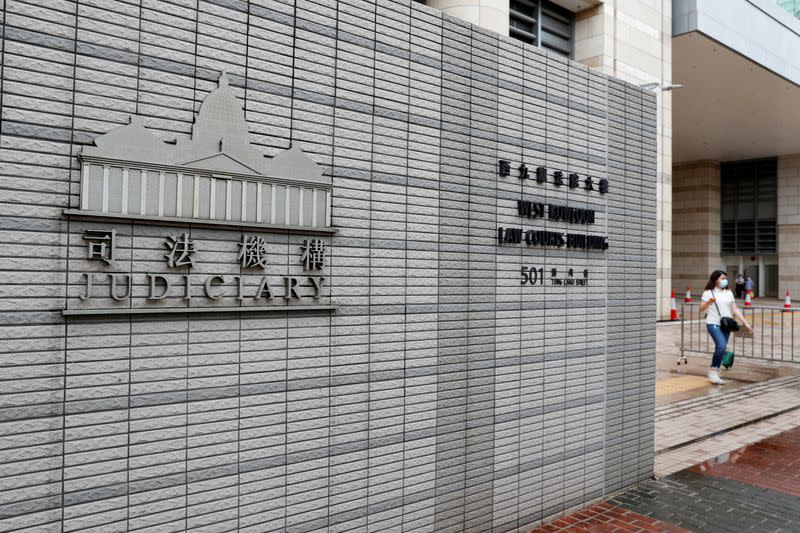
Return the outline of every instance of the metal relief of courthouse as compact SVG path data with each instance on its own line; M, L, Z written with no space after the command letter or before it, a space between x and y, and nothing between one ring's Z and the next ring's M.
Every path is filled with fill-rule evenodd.
M94 146L85 147L80 154L80 206L63 212L82 233L78 243L73 238L68 271L70 286L64 316L83 315L245 311L333 310L327 290L326 260L330 251L332 180L296 145L270 159L251 145L242 106L232 91L223 72L218 87L204 98L189 138L166 143L145 128L138 116L129 123L95 139Z

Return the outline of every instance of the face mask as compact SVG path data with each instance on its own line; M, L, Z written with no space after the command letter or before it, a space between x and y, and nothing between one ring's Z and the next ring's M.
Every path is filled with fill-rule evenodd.
M720 286L723 290L724 289L728 286L728 280L726 279L724 279L720 281Z

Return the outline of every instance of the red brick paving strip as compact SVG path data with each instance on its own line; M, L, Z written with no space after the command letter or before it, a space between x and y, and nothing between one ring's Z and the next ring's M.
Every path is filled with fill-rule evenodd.
M531 533L551 533L555 532L586 533L610 533L614 532L647 533L687 533L687 530L624 509L604 502L561 518L532 530Z
M710 476L728 479L800 497L800 427L798 427L731 453L729 462L725 463L706 462L692 467L690 471Z

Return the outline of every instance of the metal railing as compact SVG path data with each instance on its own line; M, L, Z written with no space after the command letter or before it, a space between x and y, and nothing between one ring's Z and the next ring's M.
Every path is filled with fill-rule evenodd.
M731 333L728 344L728 350L732 350L738 357L748 357L776 361L800 362L800 316L796 317L800 309L785 309L781 307L739 307L748 322L755 328L752 336L746 335L743 327L740 332ZM699 303L682 303L680 312L681 330L681 360L686 360L685 353L690 352L709 354L713 352L714 345L706 329L705 312L700 312Z

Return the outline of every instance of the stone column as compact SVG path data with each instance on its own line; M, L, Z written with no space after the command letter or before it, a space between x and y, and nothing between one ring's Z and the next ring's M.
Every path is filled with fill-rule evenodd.
M790 290L794 301L800 298L800 154L789 156L783 156L778 158L778 182L777 187L778 203L777 208L778 252L779 256L778 263L778 297L783 298L786 290Z
M672 192L673 199L672 210L672 285L676 292L676 297L681 296L687 286L696 294L701 291L711 271L721 267L721 231L720 164L715 161L699 161L674 166L672 174L673 181Z
M672 81L671 44L672 40L671 9L672 1L644 2L637 0L606 0L601 3L592 1L580 2L585 5L600 4L580 10L575 17L574 55L576 60L592 68L638 85L653 82L669 85ZM672 273L672 157L672 100L670 91L657 91L658 125L657 141L658 145L657 178L658 199L657 206L658 227L657 238L657 315L659 319L668 319L670 315L670 296Z
M509 0L427 0L426 5L473 24L496 32L502 35L508 36L510 19L509 10Z

